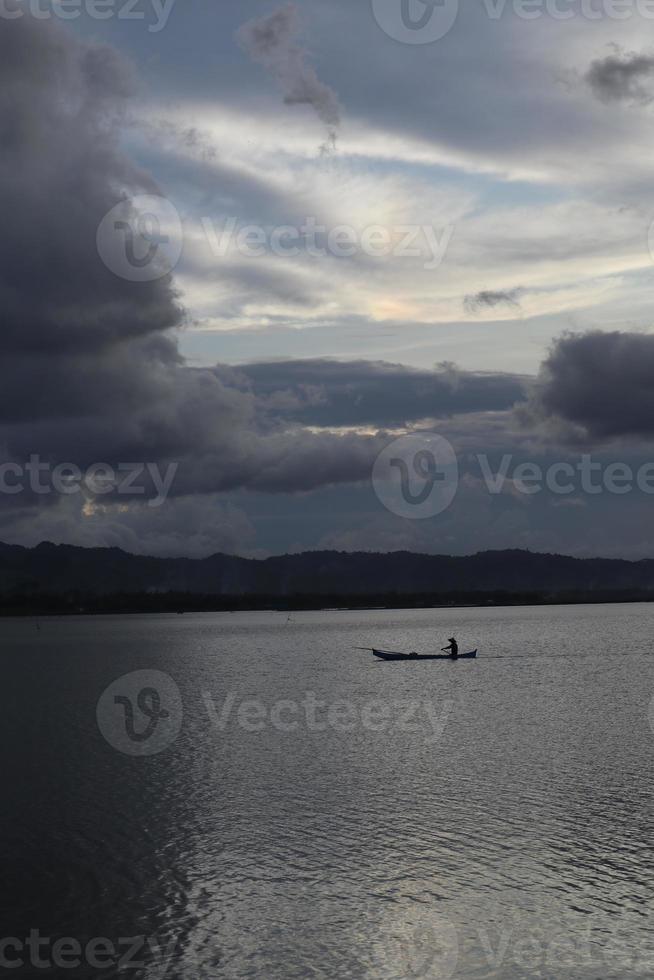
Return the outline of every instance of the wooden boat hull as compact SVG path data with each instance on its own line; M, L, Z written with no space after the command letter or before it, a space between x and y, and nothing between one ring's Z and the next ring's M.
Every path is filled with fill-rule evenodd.
M450 660L473 659L477 657L477 650L472 651L460 654L455 658L448 654L421 655L414 653L409 654L398 652L380 650L372 648L372 651L375 657L387 661L410 661L433 660Z

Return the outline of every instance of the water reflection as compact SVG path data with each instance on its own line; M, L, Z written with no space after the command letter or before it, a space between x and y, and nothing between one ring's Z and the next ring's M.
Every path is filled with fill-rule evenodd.
M649 606L456 611L458 633L470 635L482 653L476 664L379 665L352 648L379 636L388 647L416 649L433 638L434 620L451 618L451 611L298 614L291 623L273 614L47 620L38 634L18 621L0 623L4 698L1 721L6 798L2 813L3 911L4 935L75 936L82 944L95 937L148 937L149 964L173 977L357 977L626 977L652 974L654 957L648 919L654 876L649 854L653 828L650 779L654 738L646 718L654 684L652 660L633 651L646 646L654 620ZM179 685L184 710L182 731L168 748L147 758L129 757L103 739L96 722L96 702L111 682L134 670L163 670ZM292 731L271 723L270 709L281 700L299 703L310 693L327 704L349 701L356 721L347 731L299 723ZM374 699L392 706L429 703L445 724L436 734L426 711L414 711L413 728L364 725L364 710ZM259 730L247 730L232 712L218 725L207 709L207 693L220 710L229 694L263 703L267 713ZM572 634L583 657L561 664L561 649ZM66 976L98 976L87 962ZM626 635L631 646L616 657L616 643ZM127 976L114 964L102 976Z

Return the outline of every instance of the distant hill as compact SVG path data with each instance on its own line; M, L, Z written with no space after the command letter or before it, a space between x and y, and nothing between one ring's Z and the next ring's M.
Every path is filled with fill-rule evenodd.
M333 596L346 597L466 594L475 593L536 593L547 599L563 593L654 593L654 560L577 559L570 557L514 550L482 552L472 556L456 557L399 552L383 554L365 553L313 552L254 560L219 554L203 559L157 558L131 555L117 548L91 549L43 543L32 549L0 543L0 597L76 594L94 596L173 593L229 597L262 596Z

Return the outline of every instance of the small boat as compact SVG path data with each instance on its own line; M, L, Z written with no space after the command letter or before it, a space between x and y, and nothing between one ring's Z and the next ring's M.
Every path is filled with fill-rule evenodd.
M477 657L477 649L472 651L460 654L456 657L453 657L449 654L441 654L423 655L415 653L405 653L380 650L372 648L373 656L386 661L405 661L428 660L450 660L473 659Z

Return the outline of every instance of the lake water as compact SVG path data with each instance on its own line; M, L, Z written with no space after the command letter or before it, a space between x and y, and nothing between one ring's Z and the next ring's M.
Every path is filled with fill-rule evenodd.
M1 972L9 976L197 978L511 978L622 978L654 975L652 926L654 722L654 605L632 605L409 611L270 613L68 618L0 622L2 666L2 939ZM356 646L428 651L455 632L463 650L479 647L478 661L384 664Z

